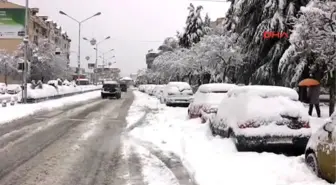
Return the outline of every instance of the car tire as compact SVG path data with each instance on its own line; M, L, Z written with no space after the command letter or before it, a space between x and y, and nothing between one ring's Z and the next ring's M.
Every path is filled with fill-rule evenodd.
M309 153L307 156L306 154L305 161L308 167L312 172L316 174L316 176L320 177L320 173L319 164L316 156L314 152Z
M106 99L106 96L105 95L101 95L101 97L102 99Z
M213 136L216 136L217 134L212 122L210 122L209 125L211 132Z
M236 137L234 132L230 129L229 128L228 134L228 138L230 138L236 147L237 151L244 151L244 147L239 143L237 138Z

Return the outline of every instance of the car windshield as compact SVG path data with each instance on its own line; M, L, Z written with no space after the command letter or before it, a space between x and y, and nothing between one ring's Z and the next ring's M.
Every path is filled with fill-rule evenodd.
M116 88L119 86L116 84L105 84L104 83L103 88Z

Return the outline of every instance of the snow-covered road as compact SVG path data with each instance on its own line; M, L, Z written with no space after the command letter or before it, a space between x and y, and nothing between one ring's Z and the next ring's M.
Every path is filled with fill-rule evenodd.
M127 124L125 119L129 108L133 100L133 96L131 92L122 95L122 99L95 99L101 94L95 91L95 95L91 94L94 100L83 100L66 106L59 102L60 108L49 111L45 110L29 117L6 123L0 124L0 185L7 185L130 185L193 185L179 159L168 156L158 149L128 136L126 128Z
M316 177L305 165L303 156L291 157L270 153L238 152L231 140L211 136L208 124L201 124L199 119L187 120L187 108L167 107L159 103L157 99L141 92L135 91L135 100L130 109L128 120L130 124L128 127L131 136L145 142L150 142L164 151L173 153L178 156L194 180L200 185L219 185L226 184L235 185L248 184L271 185L327 185L327 182ZM324 123L324 119L312 118L311 123L315 130Z

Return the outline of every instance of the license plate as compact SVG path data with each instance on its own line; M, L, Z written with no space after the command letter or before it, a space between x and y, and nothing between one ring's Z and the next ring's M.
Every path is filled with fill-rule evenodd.
M292 139L290 138L282 138L280 139L276 139L267 141L268 144L292 144Z

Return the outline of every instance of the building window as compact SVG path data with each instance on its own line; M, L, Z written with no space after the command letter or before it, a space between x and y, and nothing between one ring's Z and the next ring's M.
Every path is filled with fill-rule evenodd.
M33 41L37 46L38 44L38 36L36 35L34 35Z

